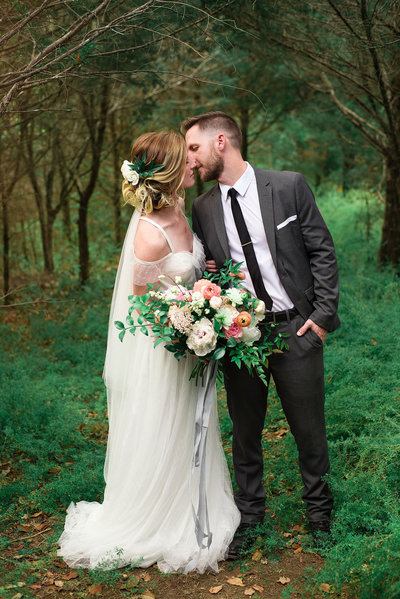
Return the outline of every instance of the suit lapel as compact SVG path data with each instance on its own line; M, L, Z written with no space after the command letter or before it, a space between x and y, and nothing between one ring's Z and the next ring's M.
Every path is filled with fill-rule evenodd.
M276 250L275 227L275 222L273 206L272 187L265 171L259 169L255 169L255 172L259 197L260 207L264 228L272 258L275 265L277 267Z
M217 237L222 248L226 258L230 258L230 254L228 240L225 228L221 195L220 190L218 184L210 190L209 199L210 206L211 206L213 221Z

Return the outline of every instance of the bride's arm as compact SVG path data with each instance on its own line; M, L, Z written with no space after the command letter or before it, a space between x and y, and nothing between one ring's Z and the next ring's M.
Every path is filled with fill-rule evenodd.
M147 290L146 285L157 281L158 276L160 273L158 265L158 261L171 252L165 238L159 230L149 223L145 221L140 221L137 230L134 241L134 255L137 260L134 264L133 291L135 295L141 296L145 294Z

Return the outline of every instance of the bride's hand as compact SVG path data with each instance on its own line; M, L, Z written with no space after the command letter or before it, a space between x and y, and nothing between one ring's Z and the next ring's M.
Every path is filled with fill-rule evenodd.
M206 270L211 273L217 273L219 272L219 268L217 266L215 261L213 260L207 260L206 263Z

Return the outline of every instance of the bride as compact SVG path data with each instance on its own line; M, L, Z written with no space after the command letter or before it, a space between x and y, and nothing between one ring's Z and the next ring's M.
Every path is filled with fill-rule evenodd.
M193 507L199 499L199 482L192 470L196 406L198 390L193 380L188 380L196 361L191 355L179 361L161 345L153 347L153 340L139 332L134 336L127 334L121 344L114 320L125 320L129 307L128 296L133 293L141 296L146 290L146 284L158 281L164 289L173 284L176 276L180 276L186 286L191 287L195 280L195 270L204 270L204 253L200 242L192 233L184 214L184 205L180 189L194 185L193 173L186 163L185 141L177 133L145 133L132 145L131 164L124 162L122 170L124 175L123 198L135 207L123 247L112 300L104 375L108 401L109 435L104 472L106 483L103 503L81 501L69 506L58 552L70 566L107 569L129 565L147 567L156 562L162 572L218 569L217 562L224 559L240 518L233 500L230 479L219 437L218 419L215 400L211 413L207 438L205 487L210 532L208 547L198 544Z

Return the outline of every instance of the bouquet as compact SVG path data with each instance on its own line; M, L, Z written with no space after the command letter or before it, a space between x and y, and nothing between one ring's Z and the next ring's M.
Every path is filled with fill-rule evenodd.
M231 260L227 260L217 275L205 273L204 278L195 282L193 288L189 289L182 285L181 277L176 277L172 285L166 290L160 290L157 282L147 286L147 292L142 296L131 295L128 299L131 305L126 320L126 325L120 321L115 321L115 326L120 330L119 337L122 342L127 331L134 335L138 328L144 334L154 338L154 347L164 342L165 349L173 353L178 360L188 354L195 355L199 359L193 370L190 378L201 376L210 360L220 361L226 354L239 368L243 365L251 371L255 371L266 385L265 366L269 355L283 352L288 346L285 339L287 335L278 332L274 334L273 329L279 325L272 323L263 323L265 316L265 305L263 301L253 297L242 285L243 274L240 270L240 264L234 265Z

